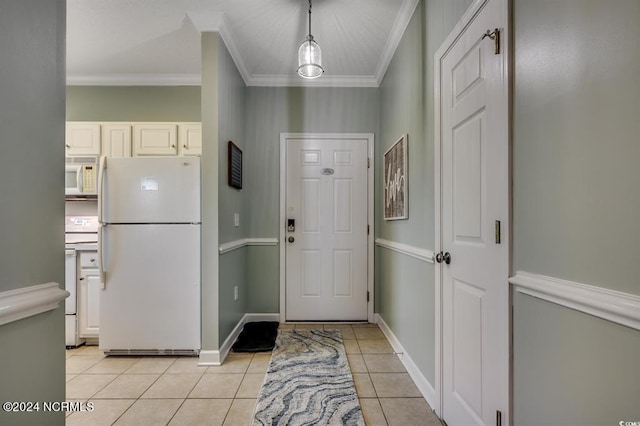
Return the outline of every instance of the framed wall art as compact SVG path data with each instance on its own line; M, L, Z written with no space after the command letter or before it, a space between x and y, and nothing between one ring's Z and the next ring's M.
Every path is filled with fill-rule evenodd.
M232 141L228 141L228 185L234 188L238 189L242 189L243 184L242 179L242 152L239 147L235 145Z
M383 184L384 192L384 220L391 220L408 219L408 166L407 151L408 135L404 134L401 138L392 145L384 154L383 164L384 166L384 180Z

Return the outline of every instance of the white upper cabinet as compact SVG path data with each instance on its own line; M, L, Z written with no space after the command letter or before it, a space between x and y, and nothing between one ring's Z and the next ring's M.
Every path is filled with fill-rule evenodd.
M92 122L66 122L65 144L66 148L66 156L95 156L100 155L101 148L100 139L100 124Z
M133 123L133 153L135 156L156 155L178 155L177 123L165 123L159 122L157 123Z
M202 138L201 123L197 122L66 122L66 156L97 156L101 155L114 158L138 156L199 156L202 152Z
M179 123L179 155L201 155L202 151L202 138L201 123Z
M126 157L132 157L131 140L131 123L102 123L102 155L113 158Z

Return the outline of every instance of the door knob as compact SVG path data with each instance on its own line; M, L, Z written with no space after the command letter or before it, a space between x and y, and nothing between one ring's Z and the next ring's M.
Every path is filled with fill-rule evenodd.
M295 239L293 236L289 236L288 238L288 242L291 243L292 243L296 240Z
M442 263L443 261L446 265L451 263L451 253L447 252L443 254L442 252L439 252L435 254L434 259L437 263Z

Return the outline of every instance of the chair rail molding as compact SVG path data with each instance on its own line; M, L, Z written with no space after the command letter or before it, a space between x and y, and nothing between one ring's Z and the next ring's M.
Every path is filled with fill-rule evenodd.
M60 288L58 283L51 282L47 283L5 291L0 293L0 325L2 325L28 317L52 310L56 309L70 293Z
M223 243L219 245L219 254L224 254L243 247L250 246L278 246L278 238L244 238L242 239L234 240L229 242Z
M434 263L433 256L434 258L434 252L430 250L424 249L406 244L396 242L380 238L376 238L375 242L377 246L381 247L404 254L418 259L430 263Z
M640 296L595 286L517 270L515 275L509 279L515 291L605 319L640 331Z

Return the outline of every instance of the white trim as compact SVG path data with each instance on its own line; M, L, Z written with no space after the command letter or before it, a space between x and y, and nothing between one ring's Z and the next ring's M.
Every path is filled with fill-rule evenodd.
M370 161L367 178L368 182L368 222L371 228L371 232L368 236L368 268L367 272L368 278L367 289L370 296L368 307L367 320L372 323L374 319L375 293L374 288L374 234L373 229L374 223L374 157L374 133L290 133L282 132L280 136L280 231L280 240L285 242L286 212L286 140L290 138L303 139L366 139L368 143L368 154ZM284 243L280 247L280 322L286 322L286 264L285 259L286 247Z
M377 238L375 241L376 245L384 248L410 256L429 263L434 263L434 252L430 250L424 249L410 245L396 242L380 238Z
M219 247L219 254L224 254L243 247L248 246L276 246L279 242L277 238L244 238L242 239L236 240L220 244Z
M379 326L381 330L388 340L390 344L423 396L430 406L431 407L436 407L436 393L434 388L431 383L427 380L409 355L404 349L399 341L393 333L380 314L376 314L376 322Z
M241 332L244 325L249 322L264 321L279 321L280 317L279 313L268 313L258 314L255 313L251 314L245 314L226 339L219 350L201 350L200 352L198 366L218 366L222 364L231 350L231 348Z
M80 74L72 75L67 75L66 84L70 86L201 86L201 74L123 74L94 74L88 75Z
M420 0L404 0L399 11L388 38L380 58L380 60L376 68L376 87L380 86L393 57L412 18L419 1Z
M635 329L640 331L640 296L595 286L522 271L517 271L515 275L509 279L515 291L579 311Z
M52 282L38 285L6 291L0 293L0 325L5 324L45 312L56 309L64 299L70 295L68 291L60 289L58 283Z

